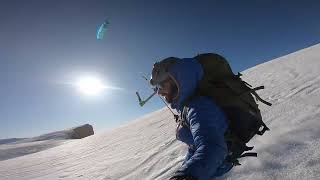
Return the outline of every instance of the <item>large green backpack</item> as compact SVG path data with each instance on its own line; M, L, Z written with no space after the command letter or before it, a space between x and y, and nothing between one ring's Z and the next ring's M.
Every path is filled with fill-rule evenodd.
M241 74L239 72L236 76L232 71L226 59L217 54L209 53L205 54L200 54L194 57L202 66L204 73L203 77L199 84L195 94L188 98L184 103L184 109L178 121L181 125L188 126L185 120L186 113L188 110L188 102L198 96L208 96L223 110L229 122L229 128L225 134L225 140L227 144L229 152L226 161L234 164L235 165L240 165L238 159L247 156L257 156L257 153L251 152L245 152L254 149L245 145L257 134L262 136L265 131L269 130L269 129L262 120L262 117L256 101L260 101L267 105L271 106L271 103L265 101L259 97L256 91L265 88L261 86L254 88L240 78ZM165 65L170 66L175 63L176 59L171 57L163 61Z

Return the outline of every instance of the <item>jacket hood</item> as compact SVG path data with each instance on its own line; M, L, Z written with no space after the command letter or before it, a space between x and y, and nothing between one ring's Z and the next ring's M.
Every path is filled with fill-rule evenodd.
M178 88L178 92L177 97L174 101L174 102L170 104L172 109L175 109L180 112L183 110L183 102L189 97L195 93L197 87L199 82L202 78L203 74L202 66L201 65L196 59L190 58L185 58L183 59L178 59L176 64L169 68L169 73L176 83Z

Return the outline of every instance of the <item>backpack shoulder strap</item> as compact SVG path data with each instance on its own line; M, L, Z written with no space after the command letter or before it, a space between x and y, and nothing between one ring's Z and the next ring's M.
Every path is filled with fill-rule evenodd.
M185 127L190 128L190 124L188 123L186 117L187 119L187 115L190 108L188 106L184 106L183 111L182 111L179 119L178 122L180 125Z

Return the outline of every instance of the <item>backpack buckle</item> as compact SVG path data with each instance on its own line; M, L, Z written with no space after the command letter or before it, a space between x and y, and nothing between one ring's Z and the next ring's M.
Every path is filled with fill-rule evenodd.
M264 131L269 131L270 130L264 123L263 125L263 129L262 130L258 130L256 134L261 135L262 135L266 132Z

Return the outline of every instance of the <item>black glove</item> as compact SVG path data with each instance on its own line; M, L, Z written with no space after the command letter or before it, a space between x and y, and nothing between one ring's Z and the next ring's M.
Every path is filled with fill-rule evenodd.
M198 180L194 177L189 175L176 175L172 177L168 180Z

